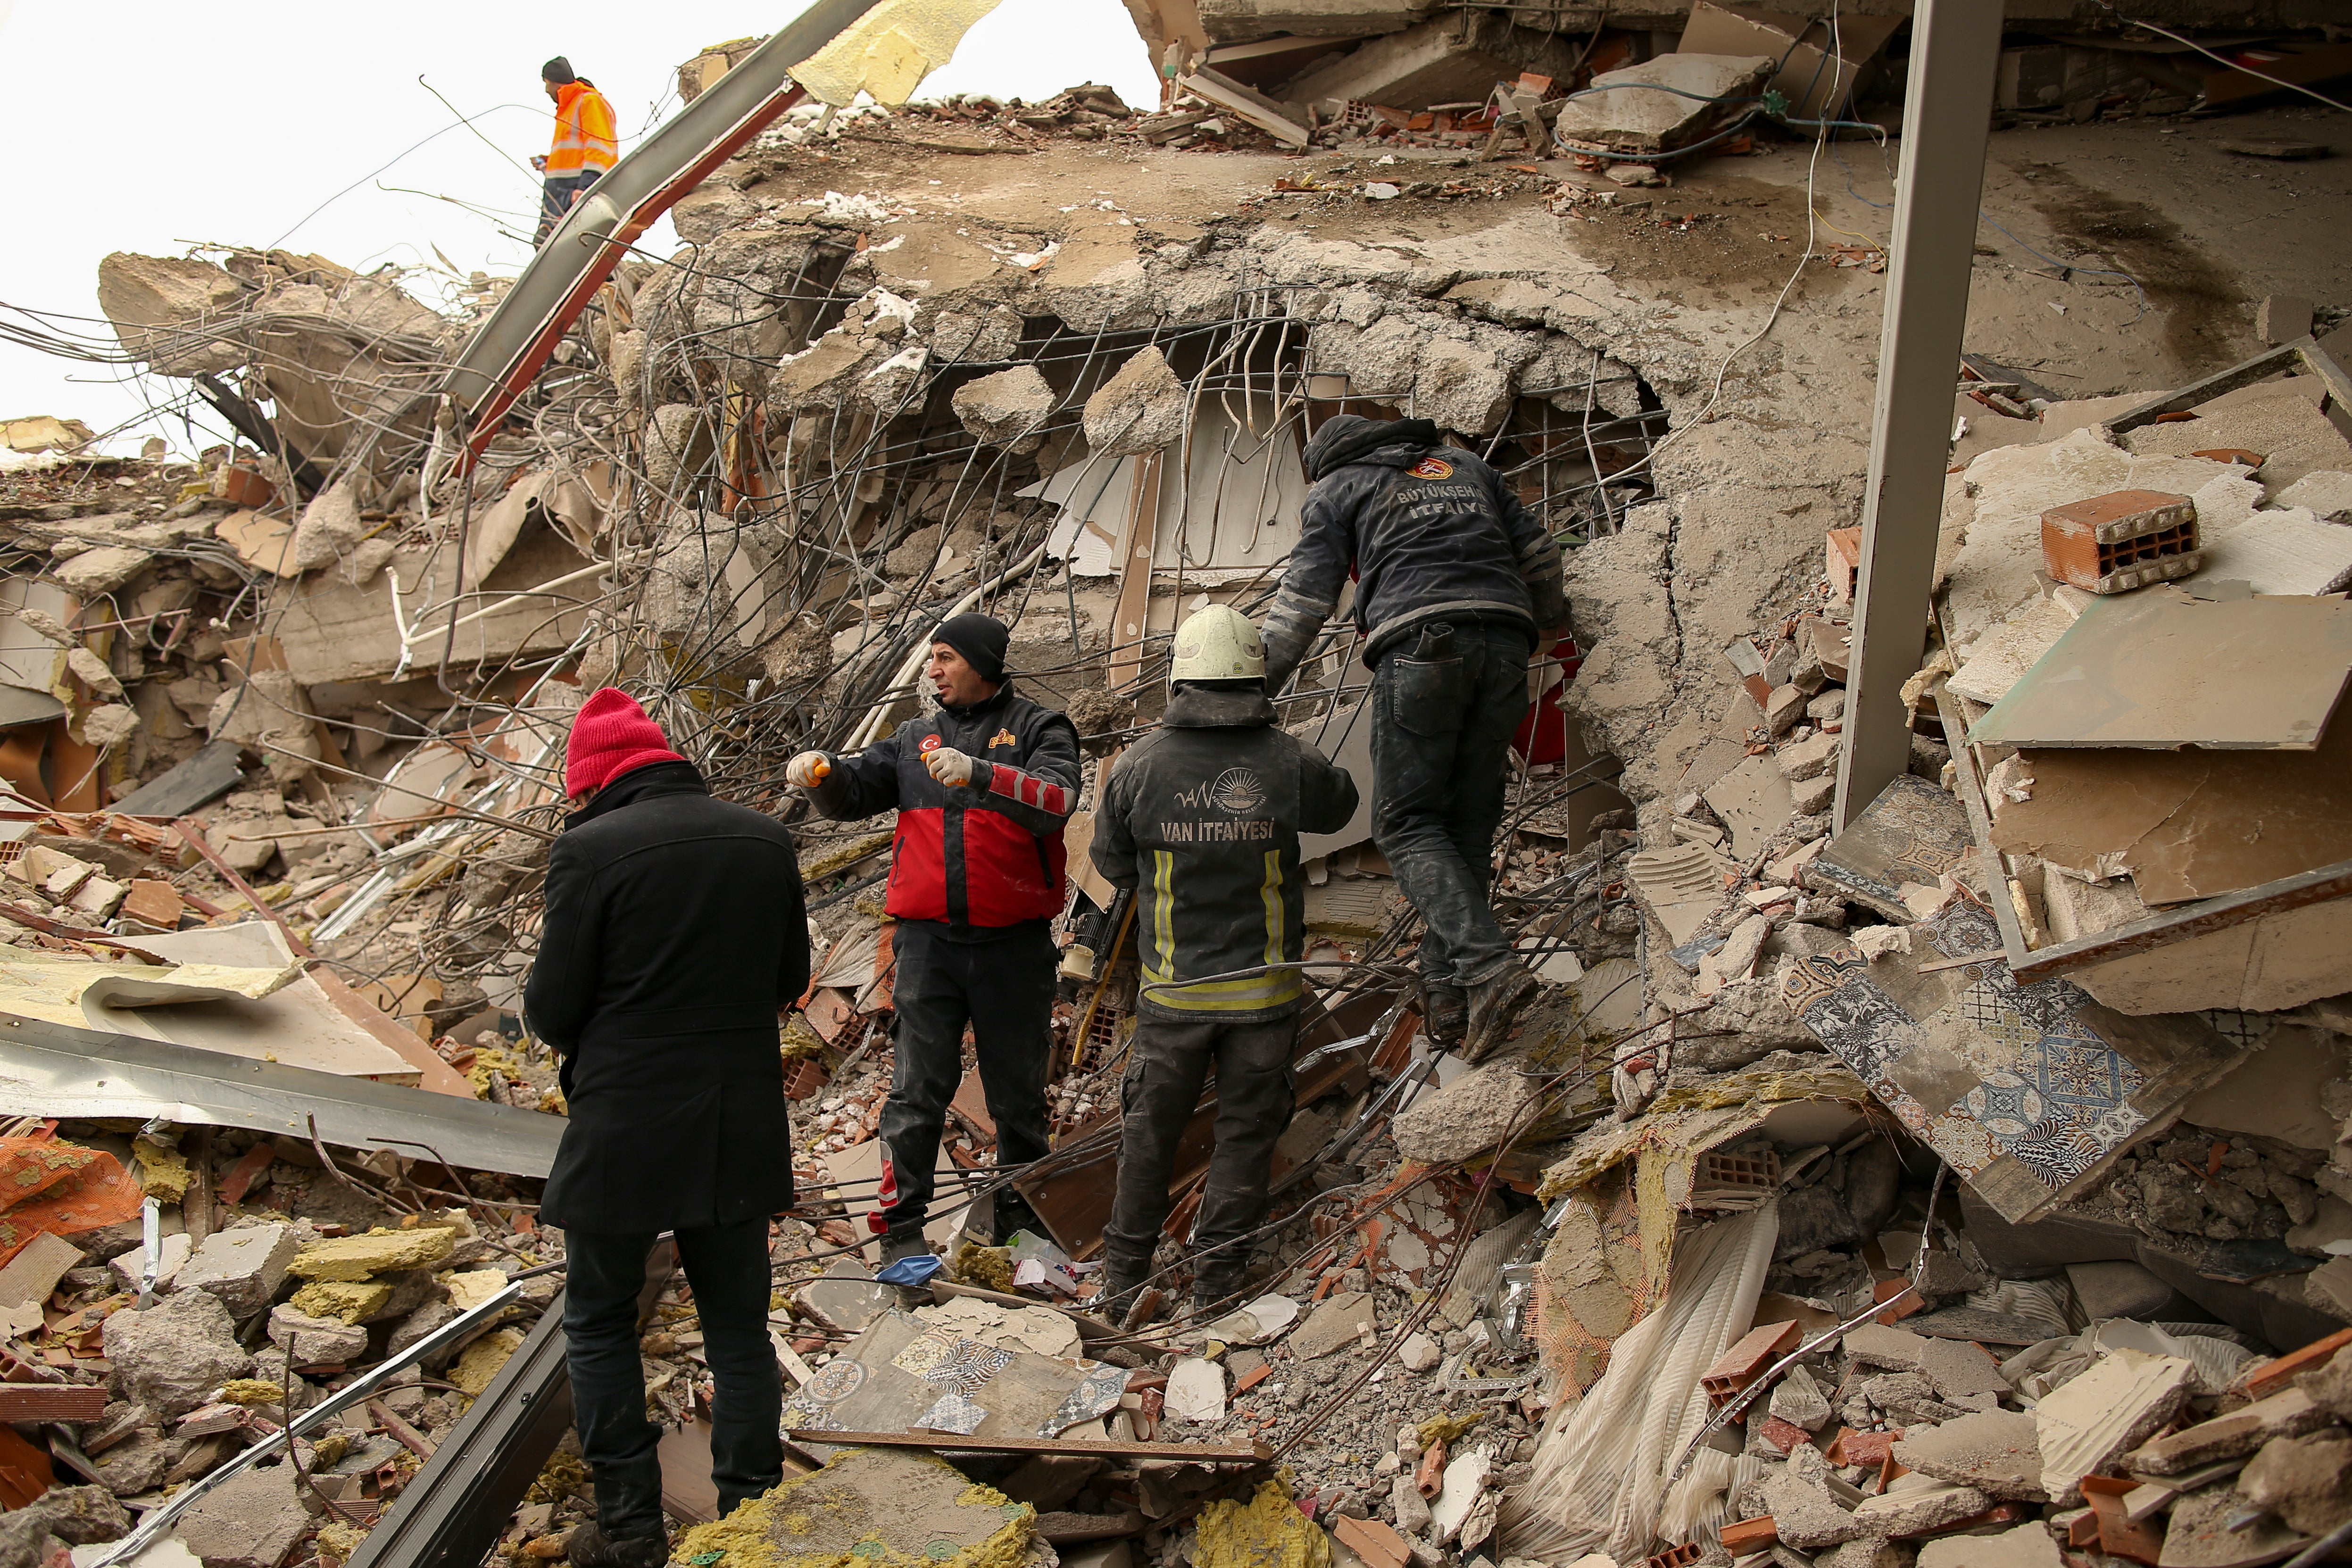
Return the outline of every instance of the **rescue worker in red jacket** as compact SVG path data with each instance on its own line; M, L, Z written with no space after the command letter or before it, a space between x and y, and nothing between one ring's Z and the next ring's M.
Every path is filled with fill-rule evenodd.
M824 817L852 821L898 811L885 909L895 920L895 1074L878 1126L885 1155L878 1206L866 1223L883 1240L884 1263L930 1250L923 1237L946 1109L961 1079L961 1039L971 1024L1000 1167L1020 1166L1048 1153L1046 1077L1058 954L1047 926L1066 900L1064 828L1076 802L1080 769L1076 729L1066 716L1016 695L1003 672L1009 629L983 613L957 615L936 629L925 675L938 696L939 711L904 722L890 737L848 758L805 751L788 763L787 777ZM995 1195L994 1240L1038 1225L1027 1205L1008 1186Z
M557 225L583 193L619 161L614 114L609 100L586 78L576 77L565 57L556 56L542 67L542 89L556 106L554 133L550 152L531 161L544 174L542 210L533 246L544 245Z

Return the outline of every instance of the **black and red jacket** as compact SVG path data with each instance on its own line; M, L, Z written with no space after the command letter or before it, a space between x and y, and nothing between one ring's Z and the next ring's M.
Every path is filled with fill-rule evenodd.
M944 922L952 929L1004 927L1058 915L1066 900L1064 827L1076 803L1080 768L1076 730L1066 716L1015 695L1008 682L985 701L965 708L948 706L900 725L892 736L851 757L834 758L831 774L809 792L815 810L830 819L861 820L895 809L898 812L886 908L897 919ZM921 755L944 746L962 752L978 762L971 784L954 788L933 780Z

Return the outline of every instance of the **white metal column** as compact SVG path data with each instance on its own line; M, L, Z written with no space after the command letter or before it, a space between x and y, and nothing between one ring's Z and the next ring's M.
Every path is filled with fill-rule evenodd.
M1845 734L1833 811L1840 830L1908 766L1910 737L1899 688L1920 665L1925 647L1955 385L1958 377L2003 14L2001 0L1919 0L1914 19L1853 621Z

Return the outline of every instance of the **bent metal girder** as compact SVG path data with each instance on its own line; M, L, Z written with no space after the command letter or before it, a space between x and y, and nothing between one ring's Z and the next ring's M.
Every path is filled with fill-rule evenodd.
M803 96L789 74L877 4L877 0L818 0L617 162L571 209L473 338L442 383L462 438L461 465L478 458L583 310L645 230Z

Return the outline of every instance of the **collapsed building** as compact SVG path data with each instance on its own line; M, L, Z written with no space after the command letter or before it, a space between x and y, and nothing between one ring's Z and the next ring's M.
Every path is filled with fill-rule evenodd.
M530 282L473 276L434 309L400 277L275 249L105 258L98 287L112 334L52 347L144 371L236 434L194 460L94 458L69 421L9 425L1 736L7 1157L29 1195L7 1210L0 1482L28 1552L172 1539L208 1565L554 1558L588 1504L562 1392L561 1237L531 1218L563 1110L552 1057L519 1018L570 714L604 684L635 694L719 791L793 822L809 894L814 980L782 1029L802 1207L777 1222L775 1332L795 1471L781 1493L709 1524L707 1375L689 1290L656 1254L642 1341L688 1563L745 1553L1424 1563L2277 1562L2342 1540L2352 1312L2352 1040L2343 682L2352 670L2352 459L2341 307L2185 286L2075 206L2040 204L2067 252L1980 246L1944 486L1927 661L1902 690L1910 768L1841 812L1884 245L1847 228L1894 195L1878 131L1901 121L1898 16L1819 25L1699 3L1686 17L1131 0L1168 90L1150 107L1087 83L1045 101L791 107L676 200L677 256L622 258L488 421L449 389ZM1407 975L1418 924L1360 818L1307 845L1312 1009L1250 1301L1213 1323L1111 1322L1087 1312L1138 977L1126 923L1074 817L1049 1160L1002 1177L976 1078L950 1112L935 1279L918 1298L875 1282L863 1235L890 1061L889 823L811 820L781 775L800 748L856 749L912 713L929 629L974 607L1006 622L1020 689L1072 715L1088 753L1084 798L1160 710L1173 625L1206 601L1263 611L1297 531L1305 434L1336 412L1428 418L1500 469L1564 547L1574 636L1538 660L1495 858L1497 908L1548 987L1497 1059L1471 1069L1427 1051ZM2036 187L2099 136L2161 135L2344 195L2301 110L2246 121L2174 117L2262 91L2238 68L2015 14L1993 116L2041 145L1994 178ZM1369 782L1365 674L1341 620L1278 700L1284 724ZM995 1249L958 1236L1010 1178L1050 1232ZM2284 7L2262 64L2300 81L2345 68ZM1213 1101L1190 1129L1162 1257L1181 1274ZM689 103L754 68L755 38L680 67ZM870 1540L809 1541L807 1521L887 1499ZM988 1367L950 1409L928 1351Z

